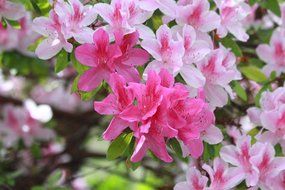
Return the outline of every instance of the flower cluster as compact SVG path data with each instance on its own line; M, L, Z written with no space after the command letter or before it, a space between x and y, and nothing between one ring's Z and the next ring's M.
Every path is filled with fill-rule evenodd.
M115 74L111 74L110 84L113 91L107 98L100 102L95 101L94 106L95 110L102 114L115 115L104 135L104 139L109 140L113 140L127 128L132 130L136 139L137 144L130 161L136 162L140 161L143 157L149 148L157 157L166 162L171 162L172 159L167 152L165 139L176 138L182 141L189 151L192 156L197 158L203 153L203 140L207 141L214 144L219 143L223 138L219 129L214 126L214 115L208 104L204 100L202 95L196 98L190 98L186 87L179 83L174 83L174 78L165 70L161 70L158 75L155 71L149 71L147 80L145 84L131 82L127 83L122 76Z

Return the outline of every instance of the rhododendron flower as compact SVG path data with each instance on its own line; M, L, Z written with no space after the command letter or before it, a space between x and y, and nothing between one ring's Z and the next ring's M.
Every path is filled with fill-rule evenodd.
M267 65L263 67L263 72L268 76L270 76L271 72L275 71L277 75L278 76L285 71L285 49L284 30L278 29L276 29L272 35L269 45L265 44L262 44L257 47L256 51L261 60L263 60Z
M207 104L202 98L190 98L188 90L184 85L177 83L175 85L173 76L168 73L164 68L158 74L153 71L149 71L147 80L145 84L130 82L126 85L124 79L116 74L111 74L110 84L114 93L110 95L101 102L94 102L95 110L101 114L114 115L114 117L104 134L104 138L110 140L114 139L128 127L133 131L136 139L136 147L130 161L137 162L141 160L149 148L157 157L166 162L171 162L172 160L167 151L166 147L165 138L177 138L182 140L185 145L189 147L189 150L192 156L199 157L203 151L203 147L202 140L208 141L216 144L222 140L222 135L220 131L213 126L214 116Z
M258 183L259 177L259 171L250 161L250 159L252 155L251 148L252 150L251 143L251 138L247 136L241 136L237 141L236 146L232 145L228 145L221 148L220 155L223 160L231 164L240 168L240 172L244 174L247 186L254 186Z
M176 75L179 71L183 65L184 47L183 42L181 41L175 41L172 36L172 32L170 28L169 29L167 25L163 25L157 30L156 35L156 39L151 38L143 40L141 44L143 48L149 52L154 58L155 60L148 64L147 68L145 69L145 73L146 75L149 70L154 70L159 72L162 68L167 69L171 74Z
M16 140L22 139L24 142L26 146L30 146L35 139L42 140L47 140L51 139L54 135L53 131L49 129L44 129L40 122L31 117L31 116L30 112L24 106L23 108L19 107L14 107L9 105L9 106L4 107L3 114L4 112L4 120L2 124L1 122L0 129L0 133L2 137L3 143L8 147L13 145L18 141Z
M110 94L103 100L101 102L97 101L94 102L94 108L98 113L106 115L114 115L114 117L110 123L108 129L104 132L103 137L106 140L112 140L119 136L127 127L131 127L135 124L133 122L129 122L124 120L120 118L120 113L132 105L134 100L134 96L130 89L126 87L126 82L124 78L116 73L114 73L110 75L110 81L109 83L112 89L113 93L114 94Z
M211 47L204 39L200 39L198 35L196 33L194 28L189 25L184 25L184 27L177 26L173 26L172 31L175 38L176 34L179 41L183 41L185 52L184 56L183 57L183 65L179 72L187 84L195 88L199 88L204 86L206 80L201 71L196 68L193 63L196 63L200 61L205 58L206 55L211 52Z
M188 98L184 96L181 98L177 98L184 94L178 90L172 94L173 101L169 110L169 118L170 122L178 132L177 136L184 144L183 149L188 148L183 152L190 154L195 158L197 158L201 156L203 152L203 140L211 144L217 144L223 140L223 136L221 132L218 128L213 125L215 117L212 110L210 109L208 104L205 101L203 96L201 95L194 99ZM187 89L180 89L185 91L187 94Z
M206 170L210 177L211 181L210 186L207 188L210 190L227 190L231 189L239 184L244 178L244 174L239 172L238 168L234 167L229 168L228 164L219 158L215 158L213 162L213 168L206 164L203 165L203 169Z
M49 18L43 17L39 17L34 20L34 30L47 38L43 40L36 50L36 55L41 59L49 59L57 54L63 47L66 52L71 52L73 48L72 44L66 41L72 37L80 43L91 42L92 38L93 30L87 26L93 23L97 16L95 9L91 6L83 6L79 0L69 0L68 3L61 0L56 2L53 10L50 11Z
M248 109L248 114L252 122L263 127L268 130L257 137L260 140L264 142L269 142L273 144L274 145L278 143L280 143L281 144L283 148L283 152L285 152L285 127L284 123L285 119L285 106L284 102L285 92L285 87L281 87L279 88L278 88L272 92L267 91L262 94L260 101L261 108L257 108L255 107Z
M118 35L123 35L135 32L137 30L140 34L140 38L148 37L152 37L153 33L150 28L149 28L142 24L152 16L154 10L148 12L149 6L143 2L139 2L139 0L112 0L111 4L99 3L95 4L95 8L100 16L109 24L106 29L112 34ZM156 2L150 2L150 5L152 5ZM142 4L145 5L142 10Z
M178 183L175 185L174 190L205 190L207 189L207 185L208 179L207 177L202 175L200 171L195 167L192 167L187 170L187 172L186 177L187 181Z
M72 44L67 41L67 37L65 33L63 32L62 27L63 27L61 22L59 19L58 15L57 15L54 10L50 11L49 18L43 17L38 17L34 19L34 30L47 38L42 41L37 48L35 52L37 56L41 59L49 59L56 55L63 47L67 52L71 52L73 48Z
M94 32L91 28L87 27L95 21L97 17L97 14L95 9L93 6L89 5L84 6L79 0L68 0L68 2L64 2L63 0L60 0L55 3L54 9L59 18L60 21L63 26L62 25L62 30L63 30L66 36L66 38L69 38L74 37L75 40L80 43L87 43L92 41L93 33Z
M217 31L217 34L222 38L226 36L228 32L229 32L235 36L238 40L243 41L247 41L249 37L246 33L245 29L242 23L250 13L251 9L249 5L242 0L237 0L239 1L233 0L215 0L215 2L219 10L221 18L221 24Z
M138 40L138 36L136 32L132 34L126 35L119 42L114 44L110 44L109 40L109 36L107 32L103 29L99 29L94 33L93 38L94 44L85 44L78 47L75 51L75 55L78 60L83 64L92 68L87 71L80 77L78 85L81 90L86 91L90 91L94 89L104 80L109 81L110 74L117 72L126 78L127 81L139 81L139 73L133 66L139 65L143 65L149 58L148 54L144 50L140 50L132 47L136 45Z
M219 27L221 21L219 15L214 11L210 11L210 3L206 0L192 0L187 2L185 1L179 3L181 4L177 7L177 11L176 15L171 16L175 18L176 18L176 22L181 25L187 24L202 32L208 32L213 30Z
M222 107L227 104L228 98L228 92L232 97L232 91L229 85L230 81L241 79L241 73L237 70L236 65L236 58L233 53L221 46L219 49L215 49L209 54L208 54L206 58L196 64L199 70L202 72L206 79L206 82L204 88L206 97L209 101L212 106Z
M26 13L24 6L21 4L12 2L9 0L0 0L0 20L2 20L2 17L6 18L10 20L17 20L23 17Z
M245 176L247 186L258 187L262 189L268 189L268 185L272 179L278 175L282 170L285 170L285 158L281 157L275 157L275 152L274 148L271 144L258 142L251 146L251 138L246 136L242 136L238 141L236 146L230 145L223 147L220 152L222 159L231 164L235 166L239 167L241 174L242 172Z

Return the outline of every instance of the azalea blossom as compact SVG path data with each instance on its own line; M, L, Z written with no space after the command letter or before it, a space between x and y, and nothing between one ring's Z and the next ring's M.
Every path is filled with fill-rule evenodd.
M189 149L190 154L194 157L199 157L203 151L203 140L215 144L220 142L223 138L221 133L217 128L213 126L214 117L206 102L201 98L190 98L187 88L183 85L178 83L174 83L174 78L169 74L167 70L163 69L158 74L153 71L149 71L147 80L145 84L130 82L126 85L124 79L116 74L111 74L110 84L114 92L101 102L94 102L95 110L101 114L114 115L113 119L104 134L104 138L108 140L112 140L122 133L124 129L129 127L134 133L136 140L136 147L130 161L137 162L141 160L149 148L157 157L166 162L171 162L172 160L166 149L165 138L177 138L182 140Z
M239 172L244 174L247 186L250 187L259 187L262 189L270 189L268 185L271 180L278 175L281 171L285 169L285 161L284 157L275 157L275 151L272 145L268 143L264 143L258 142L251 146L251 138L247 136L242 136L237 142L236 146L228 145L222 148L220 152L221 158L225 161L235 166L239 167Z
M135 32L136 30L139 31L140 38L150 37L154 37L152 30L143 24L147 20L151 17L156 7L150 8L152 6L156 4L156 2L149 1L131 0L112 0L110 4L103 3L99 3L95 4L95 8L98 13L109 25L105 29L111 33L109 34L114 34L118 36L123 36L123 35Z
M261 98L260 101L261 108L258 108L254 107L247 110L248 114L252 122L265 128L268 131L266 131L257 137L260 141L267 142L269 142L275 145L279 142L281 144L283 148L283 152L285 152L285 131L284 120L285 112L284 95L285 89L284 87L280 87L278 88L272 92L267 91L263 93Z
M61 51L64 48L67 52L71 52L73 48L72 44L67 41L67 37L65 33L63 32L62 27L63 27L61 21L60 21L58 16L54 10L50 10L49 18L45 17L38 17L33 20L34 25L33 29L40 34L46 37L38 46L35 52L38 57L45 60L51 58Z
M120 113L124 111L126 109L131 106L134 100L134 95L131 91L126 85L126 82L124 78L116 73L112 73L110 77L110 81L109 83L112 89L113 93L114 94L110 94L103 100L101 102L97 101L94 102L94 108L98 113L106 115L114 115L114 116L108 127L106 131L104 132L103 137L106 140L112 140L119 136L127 127L132 127L136 123L126 121L124 120L120 117Z
M258 46L256 50L257 54L261 60L262 60L267 64L263 67L263 71L268 77L274 70L276 73L278 77L279 75L285 71L285 60L284 62L285 43L284 36L285 36L284 32L281 28L277 28L273 33L269 44L262 44Z
M10 20L17 20L23 17L26 13L26 11L23 5L19 3L15 3L9 0L0 0L0 20L2 20L2 17L6 18Z
M213 162L213 168L206 164L202 166L204 170L206 170L210 177L211 181L210 186L206 189L213 190L227 190L231 189L241 183L244 178L244 176L242 172L241 174L237 167L229 167L229 165L221 159L219 158L215 158Z
M170 28L166 25L163 25L157 30L156 35L156 39L150 38L146 39L142 41L141 46L146 50L156 59L148 64L146 69L145 70L145 74L147 74L149 70L154 70L159 72L162 68L167 69L171 74L176 75L179 71L183 65L184 47L184 45L182 41L178 41L173 39L172 32Z
M168 15L171 17L175 18L177 23L181 25L187 24L202 32L208 32L213 30L219 27L221 20L219 16L215 11L211 11L210 8L210 3L206 0L191 0L189 1L179 1L178 4L180 4L177 8L176 15Z
M199 88L204 86L206 81L205 77L203 75L199 69L197 69L194 63L196 63L202 60L206 57L206 55L210 53L212 49L211 45L204 39L197 34L194 28L189 25L184 25L183 27L177 26L173 26L175 27L171 28L174 37L177 36L178 40L183 42L185 51L184 55L182 59L183 63L183 65L179 71L180 74L187 84L195 88Z
M42 41L36 50L36 55L41 59L50 59L58 53L63 49L68 52L71 52L74 46L67 40L73 37L80 43L91 42L93 33L93 30L87 26L93 23L97 16L94 7L90 6L83 6L79 0L71 0L67 2L61 1L56 2L54 7L49 14L49 18L45 17L38 17L34 19L34 30L40 34L47 38Z
M2 23L0 23L0 52L13 50L14 49L17 47L18 41L16 29L15 31L9 24L5 29Z
M233 53L221 46L220 48L214 50L209 54L208 54L206 58L196 64L198 69L200 70L206 79L206 82L204 88L206 97L212 106L217 107L221 107L227 104L228 98L228 93L232 98L232 91L229 85L230 81L241 79L241 75L236 66L236 58Z
M174 190L190 190L188 189L195 190L205 190L207 189L207 185L208 179L207 177L202 175L200 171L195 167L192 167L187 170L187 172L186 177L187 181L180 182L175 185Z
M245 29L242 23L250 13L251 9L249 5L242 0L215 0L215 2L219 10L221 18L221 24L217 31L217 34L222 38L226 36L228 32L229 32L235 36L238 40L243 41L247 41L249 37L246 33Z
M85 5L85 6L78 0L70 0L66 2L62 0L58 0L55 4L54 10L58 16L60 21L62 25L62 30L63 30L65 34L67 39L74 37L75 40L80 43L87 43L92 41L93 33L94 32L91 28L87 27L92 24L96 19L97 15L96 11L94 7L90 5Z
M140 50L132 47L136 45L138 39L138 35L136 32L132 34L126 35L119 41L114 44L110 44L109 37L108 33L104 30L100 28L94 33L93 38L94 44L84 44L76 48L75 53L76 58L81 63L92 68L88 70L80 77L78 85L79 89L85 91L90 91L94 89L104 80L109 81L110 74L117 72L125 77L129 81L139 81L139 72L133 67L139 65L143 65L149 58L148 54L144 50Z
M3 108L4 118L4 119L3 123L0 123L0 131L2 142L3 142L5 146L9 147L14 145L19 139L23 140L26 146L30 146L33 142L35 140L42 140L46 141L51 139L54 135L53 131L49 129L44 128L40 122L36 120L32 117L30 112L27 108L23 107L15 107L10 105Z

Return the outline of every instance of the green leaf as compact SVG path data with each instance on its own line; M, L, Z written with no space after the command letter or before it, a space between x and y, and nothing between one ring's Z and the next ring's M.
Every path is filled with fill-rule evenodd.
M62 50L57 56L55 67L55 72L58 73L65 69L68 65L69 61L68 63L68 55L66 51Z
M231 84L233 85L233 89L236 93L238 96L239 97L244 101L246 102L248 99L247 94L243 87L241 86L239 82L235 81Z
M240 67L240 71L249 79L254 81L259 82L261 83L266 81L267 79L266 75L260 71L260 69L254 66L243 66L245 67Z
M260 90L255 97L255 105L258 107L260 107L260 100L262 93L269 89L270 89L270 85L269 84L265 84Z
M34 143L31 148L31 152L33 156L37 159L39 159L41 156L41 148L39 144L35 143Z
M229 36L226 36L226 37L220 40L224 47L225 46L226 48L230 48L234 54L238 57L241 57L243 55L241 50L237 43Z
M274 13L278 16L280 17L281 15L281 11L278 0L264 0L261 4L261 6L268 9Z
M119 157L124 154L128 147L131 142L133 135L132 133L127 133L129 134L123 133L117 138L113 141L112 142L109 147L107 153L107 159L109 160L113 160Z
M75 69L79 74L83 74L85 71L89 69L90 68L86 66L79 63L75 57L75 56L74 52L73 52L70 57L71 61L72 62Z
M169 140L169 145L171 149L175 152L178 157L179 158L183 160L186 160L183 158L183 154L182 149L179 143L176 139L173 138Z
M35 0L30 0L31 3L33 7L37 14L42 15L42 12L40 8L37 4Z
M258 1L256 0L249 0L249 4L252 6L253 5Z

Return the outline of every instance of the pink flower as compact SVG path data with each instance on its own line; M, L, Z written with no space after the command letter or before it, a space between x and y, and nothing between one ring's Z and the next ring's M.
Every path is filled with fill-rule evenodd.
M83 6L79 0L69 0L68 3L61 0L56 2L53 10L50 11L49 18L43 17L39 17L34 20L34 30L47 38L48 39L43 40L36 50L36 55L41 59L49 59L56 55L63 47L66 52L71 52L73 47L67 40L73 37L80 43L91 42L92 38L93 30L87 26L91 24L95 21L97 15L94 8L90 6Z
M107 129L104 133L103 136L105 140L112 140L119 136L127 127L131 127L135 124L133 122L129 122L124 120L120 118L120 113L132 105L134 100L134 96L130 89L126 86L126 82L124 78L116 73L110 75L110 81L109 83L112 89L113 93L114 94L110 94L103 100L101 102L97 101L94 102L94 108L98 113L106 115L114 115L114 116Z
M22 139L24 142L26 146L30 146L33 142L35 139L42 140L46 140L44 141L51 139L54 135L53 131L52 130L43 128L41 124L31 116L30 112L24 107L23 108L19 107L14 107L9 105L9 106L4 107L3 111L4 115L4 121L0 127L0 131L1 135L3 138L3 143L8 147L13 145L18 141L16 140Z
M15 3L8 0L0 0L0 20L2 20L2 17L6 18L10 20L17 20L21 18L25 15L26 12L24 6L18 3Z
M210 190L228 190L233 188L239 184L240 183L241 183L244 178L244 174L239 172L238 168L234 167L229 168L228 164L219 158L215 158L213 164L213 168L206 164L203 165L203 169L206 170L209 175L211 180L211 185L207 188Z
M79 0L68 0L68 2L64 2L63 0L58 0L55 4L54 10L58 16L61 23L62 23L64 32L66 34L66 38L69 38L74 37L75 40L80 43L88 43L92 41L93 32L94 32L91 28L87 27L91 24L96 20L97 16L97 14L95 8L90 5L88 5L84 6Z
M37 56L41 59L45 59L44 60L52 58L54 56L64 48L67 52L71 52L73 48L72 44L67 41L68 37L64 33L62 29L62 24L58 16L54 10L53 9L50 13L49 18L43 17L39 17L34 19L34 30L47 38L42 41L37 48L35 52Z
M194 28L189 25L184 25L184 27L183 28L177 25L172 28L173 36L177 35L178 40L183 42L185 51L183 58L183 65L180 70L179 72L187 84L195 88L199 88L204 86L206 81L206 80L201 71L196 68L193 63L196 63L200 61L206 57L206 55L210 53L212 47L203 39L197 34Z
M112 0L111 4L102 3L98 3L94 6L100 16L109 24L106 29L112 34L119 35L123 36L123 35L135 32L136 30L139 31L140 37L141 38L149 37L153 37L153 33L151 29L142 24L152 16L154 10L149 11L149 5L151 6L155 4L155 2L150 2L142 7L144 2L139 2L139 0ZM156 9L156 7L153 8Z
M230 81L241 79L241 75L236 67L236 59L233 53L221 46L220 48L212 51L205 59L201 61L196 64L198 68L206 78L206 82L204 88L207 100L209 101L212 106L217 107L221 107L227 104L228 98L228 92L232 97L232 91L229 85Z
M272 187L272 190L283 190L285 187L285 171L281 171L279 175L269 182L269 186Z
M217 34L222 38L226 36L228 32L229 32L235 36L238 40L243 41L247 41L249 37L245 30L242 23L250 13L251 9L249 5L242 0L237 1L235 0L215 0L216 5L219 9L221 18L221 24L217 31Z
M176 184L174 188L174 190L206 190L207 188L207 183L208 179L207 177L202 175L200 171L195 167L192 167L188 169L186 176L187 181L181 182Z
M176 75L179 71L183 65L184 48L183 43L182 41L175 41L172 37L172 32L168 26L166 25L162 25L157 31L156 35L156 39L149 38L142 41L142 47L146 50L153 56L155 60L148 64L147 68L145 69L145 73L146 75L149 70L154 70L159 72L162 68L167 69L171 74Z
M220 152L221 158L227 162L235 166L239 167L240 172L244 174L245 176L247 186L258 187L263 189L267 189L271 179L272 180L275 177L283 170L285 170L285 157L274 157L275 151L271 144L258 142L251 146L251 138L246 136L242 136L237 142L237 146L230 145L223 147Z
M213 30L219 27L220 23L220 19L218 14L213 11L210 11L210 5L208 1L206 0L193 0L181 3L182 5L177 7L177 15L175 15L176 21L178 24L182 25L187 24L202 32L208 32Z
M250 161L251 164L258 169L259 173L259 180L257 186L261 188L262 189L271 189L271 188L270 184L272 180L280 174L280 172L285 170L285 157L275 157L275 152L274 148L271 144L265 143L267 144L256 142L253 146L251 151L253 156L251 156Z
M220 152L220 155L223 160L231 164L240 168L240 172L244 174L245 176L247 186L254 186L258 183L259 177L259 172L258 168L257 168L251 164L250 159L252 155L251 150L251 138L246 136L241 136L237 141L237 142L236 146L232 145L228 145L223 147Z
M102 29L98 29L94 34L93 39L95 44L85 44L78 47L75 51L75 55L78 60L83 64L92 68L87 71L80 77L78 85L81 90L86 91L90 91L94 89L104 80L109 81L110 74L117 72L123 76L128 81L139 81L139 72L132 66L143 65L149 58L147 52L134 47L138 40L138 36L136 32L131 34L126 35L119 41L114 44L110 44L109 40L109 36L107 32Z
M209 106L202 97L192 98L188 98L183 95L182 90L187 94L187 89L182 88L180 91L174 92L172 95L173 100L171 105L169 109L168 117L170 121L171 126L176 126L173 128L177 129L178 133L177 138L182 141L184 145L188 149L183 151L190 154L195 158L197 158L201 156L203 152L203 140L211 144L217 144L223 140L223 136L221 132L218 128L213 125L215 117L212 110L209 107Z
M285 124L284 126L285 118L285 106L284 101L285 89L284 87L280 87L278 88L272 92L267 91L263 93L261 98L260 101L261 108L260 109L255 107L248 109L248 114L252 122L265 128L268 131L266 131L257 137L260 141L272 143L274 146L278 143L280 143L281 144L283 148L283 152L285 152Z
M284 30L283 30L279 28L275 30L271 38L270 43L269 45L265 44L262 44L257 47L256 51L261 60L263 60L267 65L263 67L263 72L268 76L270 76L271 72L275 71L277 75L278 76L285 71L285 49Z

